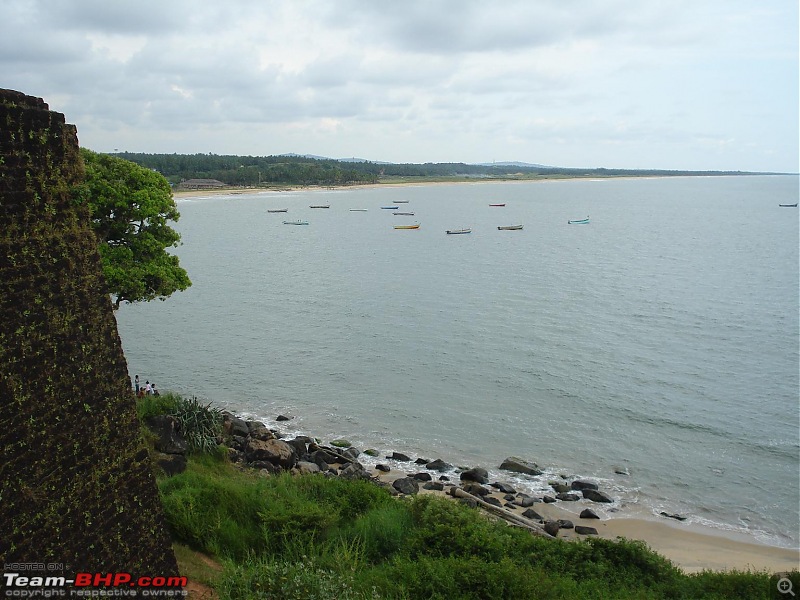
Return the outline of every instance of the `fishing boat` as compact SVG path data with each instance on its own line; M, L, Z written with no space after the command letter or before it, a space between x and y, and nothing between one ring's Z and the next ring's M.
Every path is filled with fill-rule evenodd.
M308 225L309 223L308 221L296 220L294 221L283 221L283 224L288 225Z
M394 229L419 229L421 225L417 224L413 224L415 225L396 225L395 224Z
M446 230L446 233L449 234L453 235L458 234L467 234L472 232L471 228L465 228L463 229Z
M497 230L521 230L523 229L523 225L511 225L507 226L498 226Z
M282 208L284 209L268 209L267 212L270 213L283 213L288 212L288 209L286 208Z
M504 203L490 203L489 206L492 207L504 207L507 205Z
M798 207L798 203L793 203L795 204L779 204L779 207Z
M590 220L588 215L586 218L582 219L572 220L568 220L568 224L589 224Z
M394 212L393 215L406 216L414 216L415 213L413 212Z
M355 209L350 209L350 212L365 212L369 209L363 208L353 208Z
M409 200L396 200L395 204L408 203L409 203Z
M391 210L395 210L399 208L398 206L382 206L381 209Z
M330 208L330 205L311 205L310 208L322 209L326 209Z

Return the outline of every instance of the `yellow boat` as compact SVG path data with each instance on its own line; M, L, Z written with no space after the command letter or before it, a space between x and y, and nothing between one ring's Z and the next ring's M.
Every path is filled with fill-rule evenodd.
M417 224L414 224L416 225L396 225L395 224L394 229L419 229L421 225Z

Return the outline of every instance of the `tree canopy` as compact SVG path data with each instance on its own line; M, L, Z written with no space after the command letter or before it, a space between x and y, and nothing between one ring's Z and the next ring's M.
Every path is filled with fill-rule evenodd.
M93 228L98 238L104 274L116 309L124 302L150 301L156 298L164 300L174 292L187 289L192 284L185 270L180 266L178 257L167 252L167 248L179 246L180 236L168 223L179 219L179 213L173 199L170 185L161 174L123 159L82 149L81 153L86 167L86 179L77 189L78 196L89 205Z

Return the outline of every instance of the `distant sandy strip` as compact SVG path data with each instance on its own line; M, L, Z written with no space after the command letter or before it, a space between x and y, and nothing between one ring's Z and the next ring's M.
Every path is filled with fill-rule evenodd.
M502 183L508 184L539 183L557 181L564 181L571 178L558 179L529 180L478 179L465 181L405 181L378 183L358 184L331 187L327 186L283 186L271 188L224 188L188 190L174 190L173 195L175 199L231 195L256 195L285 192L304 191L339 191L351 189L360 189L423 186L490 184ZM585 182L589 178L579 178ZM625 179L622 177L616 177L612 179ZM645 177L637 177L641 179Z

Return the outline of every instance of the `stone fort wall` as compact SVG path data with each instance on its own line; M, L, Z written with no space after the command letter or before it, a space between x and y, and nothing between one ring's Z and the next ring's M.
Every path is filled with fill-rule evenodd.
M146 449L141 444L133 394L110 300L105 290L98 250L86 207L73 201L69 188L84 177L76 130L40 99L0 88L0 563L30 562L62 565L66 576L82 571L128 572L149 576L170 576L178 574Z

